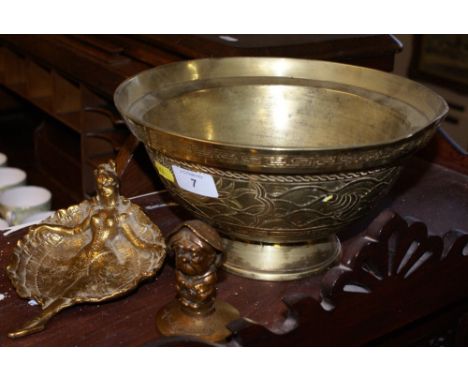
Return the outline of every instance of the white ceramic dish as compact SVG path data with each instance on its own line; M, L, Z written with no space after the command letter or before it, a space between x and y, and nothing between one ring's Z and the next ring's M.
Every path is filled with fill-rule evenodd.
M26 173L22 170L18 168L10 167L0 167L0 193L9 188L18 186L22 185L26 183Z
M3 153L0 152L0 167L2 166L6 166L7 164L7 156Z
M0 220L0 231L9 228L9 225L5 220L1 219Z
M20 224L29 216L42 212L50 210L51 202L51 195L50 191L44 188L35 186L22 186L6 189L0 196L0 212L10 225L15 225Z

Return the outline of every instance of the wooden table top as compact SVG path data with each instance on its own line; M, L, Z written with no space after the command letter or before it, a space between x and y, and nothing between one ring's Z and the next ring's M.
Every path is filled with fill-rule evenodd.
M6 236L0 235L0 346L137 346L156 341L161 338L155 326L155 315L160 308L175 297L174 269L169 260L155 279L146 282L128 296L109 302L96 305L84 304L66 309L51 320L44 331L24 338L14 340L7 338L7 333L37 315L41 307L31 305L25 300L19 298L6 275L5 268L9 261L16 242L26 232L22 230ZM390 208L403 216L409 215L423 221L434 234L441 235L451 229L456 228L468 231L468 177L440 166L414 159L405 170L390 194L366 218L356 223L340 235L345 247L352 236L363 229L383 209ZM320 301L320 285L322 274L301 280L284 282L270 282L249 280L220 271L220 281L218 285L218 297L235 306L240 312L242 317L248 318L274 331L284 328L284 321L287 308L283 301L284 297L305 294L315 300ZM185 212L173 202L167 192L156 193L136 198L134 202L140 204L166 235L181 221L188 218Z

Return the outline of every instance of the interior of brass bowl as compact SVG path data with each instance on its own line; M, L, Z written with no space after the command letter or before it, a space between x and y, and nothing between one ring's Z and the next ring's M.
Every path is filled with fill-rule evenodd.
M177 90L173 89L169 92L156 92L148 95L147 99L136 103L129 111L130 115L140 117L143 123L152 126L163 126L165 130L194 139L251 148L276 148L293 149L298 148L321 149L333 148L340 149L384 143L403 138L415 133L422 126L426 126L429 122L428 118L416 109L408 107L398 99L389 99L385 106L373 100L374 94L368 92L360 95L320 86L305 80L295 81L284 77L280 83L254 84L252 79L239 78L213 82L203 81L181 85Z
M224 59L209 59L175 63L146 71L122 84L115 93L115 101L118 108L134 128L134 133L150 147L163 150L172 157L245 170L249 165L248 161L213 160L198 153L212 149L255 157L259 152L292 157L320 151L322 156L336 156L337 152L359 152L361 162L351 161L350 166L356 169L368 164L361 152L377 147L398 145L434 126L447 111L447 105L442 98L419 84L401 77L366 68L320 61L270 58L228 58ZM388 156L377 157L376 162L389 163L395 158L390 151ZM314 173L332 168L329 163L316 165ZM267 163L261 166L267 171L280 172L276 167ZM189 154L183 146L188 143L194 148ZM310 172L310 165L307 169L295 168L296 172ZM344 162L342 169L350 169Z

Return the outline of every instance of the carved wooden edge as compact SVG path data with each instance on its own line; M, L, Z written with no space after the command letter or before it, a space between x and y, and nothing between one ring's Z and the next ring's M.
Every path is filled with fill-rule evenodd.
M404 280L423 269L438 267L453 260L457 256L468 256L468 234L459 230L451 230L441 237L429 235L426 224L410 218L404 219L391 210L385 210L372 222L364 234L356 238L343 248L343 252L340 263L325 274L321 282L321 289L322 303L336 304L346 292L346 286L353 286L357 288L362 288L361 292L366 293L378 282L384 282L390 279Z
M337 306L346 302L350 295L366 294L383 286L404 290L405 282L419 276L426 276L429 271L431 275L440 273L445 265L456 265L463 256L468 257L468 233L458 230L451 230L441 237L430 235L426 225L409 217L403 218L391 210L384 210L368 227L364 233L353 238L343 246L343 252L339 263L330 269L322 276L320 290L321 299L319 301L305 294L287 295L282 299L288 309L283 322L274 332L263 326L245 318L231 322L228 327L233 334L223 346L271 346L294 345L298 339L301 344L314 343L314 338L305 339L303 335L320 331L320 327L312 328L310 324L318 325L329 317ZM183 338L175 337L152 343L165 346L205 346L210 345L193 338Z

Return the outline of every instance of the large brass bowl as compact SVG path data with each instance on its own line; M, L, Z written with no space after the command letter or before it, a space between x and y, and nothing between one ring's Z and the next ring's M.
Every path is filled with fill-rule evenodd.
M373 204L386 193L399 174L403 159L425 144L430 138L449 109L441 97L418 83L390 74L366 68L320 61L274 58L240 58L208 59L174 63L146 71L122 83L115 93L115 103L131 130L144 144L165 185L183 205L197 217L216 227L226 238L227 253L225 269L247 277L269 280L281 280L299 278L321 270L330 265L340 253L340 245L335 233L367 212Z

